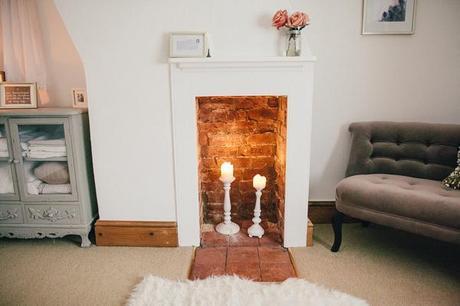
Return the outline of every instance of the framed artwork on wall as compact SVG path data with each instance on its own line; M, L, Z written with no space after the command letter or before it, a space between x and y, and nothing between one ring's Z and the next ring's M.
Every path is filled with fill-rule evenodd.
M73 107L76 108L88 108L88 104L87 99L86 90L82 88L74 88L72 89Z
M0 108L8 109L15 108L37 108L37 88L36 83L10 83L4 82L0 84Z
M414 34L415 26L415 16L416 0L363 0L363 11L362 34Z
M170 34L170 57L204 57L208 56L208 36L206 32L178 32Z

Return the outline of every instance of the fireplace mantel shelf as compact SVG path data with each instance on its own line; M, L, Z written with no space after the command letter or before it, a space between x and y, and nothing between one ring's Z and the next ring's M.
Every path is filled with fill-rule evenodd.
M308 62L315 62L317 58L313 56L307 57L284 57L280 56L278 57L227 57L195 58L169 58L169 64L176 65L181 69L208 68L234 68L263 67L267 68L274 67L282 68L283 67L298 67Z

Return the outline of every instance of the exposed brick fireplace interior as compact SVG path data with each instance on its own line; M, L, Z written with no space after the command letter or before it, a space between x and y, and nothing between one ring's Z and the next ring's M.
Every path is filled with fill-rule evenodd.
M282 235L284 226L284 211L285 165L287 97L283 96L213 96L213 97L196 97L197 112L199 155L199 174L201 214L201 222L207 224L217 224L223 220L223 206L224 192L220 180L220 165L225 161L230 161L234 166L234 175L236 179L233 183L231 191L232 211L232 219L237 222L252 219L255 200L255 190L252 185L252 179L255 174L260 174L267 177L267 185L263 192L262 199L262 226L267 229L276 227Z

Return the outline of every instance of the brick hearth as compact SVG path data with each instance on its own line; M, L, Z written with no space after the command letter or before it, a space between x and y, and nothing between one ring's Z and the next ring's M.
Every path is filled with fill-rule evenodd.
M225 161L230 161L234 166L234 175L236 179L232 186L231 192L232 208L232 218L239 220L252 218L255 200L255 191L252 185L252 177L258 173L267 177L267 185L262 197L262 219L270 223L277 223L283 229L284 208L286 128L287 98L283 96L227 96L225 97L197 97L197 112L199 155L199 175L201 192L202 222L215 224L221 221L223 216L223 200L224 196L222 186L219 180L220 172L220 165Z

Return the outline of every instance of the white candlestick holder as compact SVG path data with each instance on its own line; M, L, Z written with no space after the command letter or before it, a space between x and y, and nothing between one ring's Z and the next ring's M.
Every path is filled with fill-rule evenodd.
M248 233L249 237L256 237L261 238L264 234L264 230L260 224L261 220L260 216L261 212L261 206L260 201L262 193L262 189L257 189L256 194L256 202L254 212L254 218L252 219L253 223L248 229Z
M239 225L231 221L231 207L230 194L231 184L235 179L234 177L230 178L221 177L220 180L223 182L225 194L224 199L224 221L216 226L216 231L224 235L232 235L239 232L240 228Z

